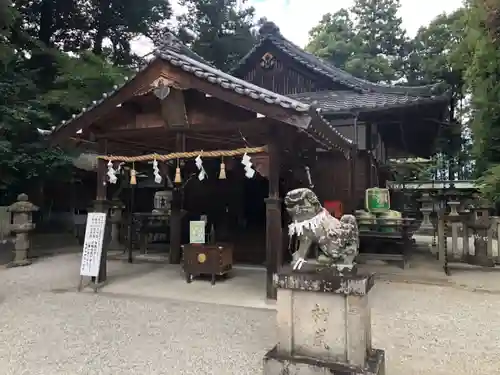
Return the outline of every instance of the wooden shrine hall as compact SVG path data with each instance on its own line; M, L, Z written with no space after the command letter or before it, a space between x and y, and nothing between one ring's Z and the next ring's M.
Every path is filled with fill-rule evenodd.
M288 257L287 219L282 208L282 198L289 189L313 186L320 199L341 201L345 211L353 211L366 188L381 182L378 167L391 153L425 155L433 151L431 145L445 117L449 97L435 86L413 88L380 86L358 79L303 51L283 38L274 24L268 22L261 30L261 40L230 75L215 68L170 35L148 64L119 87L54 129L51 136L53 143L66 147L90 148L98 153L96 210L106 212L115 187L108 171L127 170L128 176L117 176L134 184L141 174L162 176L157 189L171 189L172 201L169 222L169 259L172 264L182 263L182 246L190 242L184 234L189 224L185 218L191 214L198 217L205 215L216 225L211 241L229 244L233 249L235 262L246 262L251 258L265 264L267 273L267 298L277 298L271 278ZM106 249L103 249L99 278L101 282L106 280Z

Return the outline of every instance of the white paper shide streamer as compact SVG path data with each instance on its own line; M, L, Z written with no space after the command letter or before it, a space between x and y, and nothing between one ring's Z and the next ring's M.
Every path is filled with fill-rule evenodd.
M244 165L245 175L248 179L253 178L256 172L255 171L252 167L252 164L250 156L249 157L247 153L245 153L242 158L241 164Z
M199 171L198 178L201 181L208 177L204 169L202 160L201 155L198 155L196 159L195 160L196 167L197 167Z
M107 165L108 166L108 170L107 175L111 184L116 184L117 180L117 176L116 175L117 171L113 168L113 164L110 160Z
M327 216L327 211L323 210L312 218L307 220L302 221L300 222L296 221L289 224L289 236L293 236L295 234L299 236L303 235L305 230L310 230L315 233L317 229L323 221Z
M154 159L153 162L153 169L154 179L155 183L161 184L160 183L162 182L162 178L159 171L158 163L156 159Z

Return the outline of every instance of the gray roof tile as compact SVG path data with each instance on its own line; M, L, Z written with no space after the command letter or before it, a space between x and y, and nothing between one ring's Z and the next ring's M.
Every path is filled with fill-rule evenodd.
M251 56L267 41L271 42L272 44L284 53L303 65L312 70L331 79L333 81L359 92L366 93L370 92L429 97L433 97L442 93L447 90L446 84L438 83L433 85L419 86L411 86L385 85L373 83L363 79L358 78L348 73L328 62L304 50L288 40L283 36L276 25L272 22L268 22L261 27L260 32L261 36L260 40L239 63L230 73L237 74L243 70Z
M359 110L366 111L388 108L393 108L399 106L405 106L415 104L419 104L431 101L435 103L436 97L423 97L383 93L361 93L353 91L321 91L317 92L309 92L291 95L289 96L304 103L315 104L321 108L324 114L343 113ZM440 97L444 102L448 100L446 96Z
M198 77L206 80L211 83L216 84L226 89L232 90L241 95L248 96L253 99L263 101L269 104L277 105L287 109L292 109L298 112L308 112L311 106L289 97L281 95L232 76L203 63L193 59L183 54L170 50L164 50L158 54L158 57Z
M281 95L252 84L216 69L200 57L179 42L177 38L172 38L155 53L155 59L161 59L190 73L199 78L237 93L269 104L275 105L301 113L312 115L312 126L305 132L311 137L330 148L335 148L347 153L354 148L353 142L336 130L321 114L321 110L312 105L293 98ZM123 85L113 87L113 91L102 94L102 99L98 101L93 101L89 108L83 108L79 114L73 114L71 119L62 123L54 130L55 132L100 104L110 96L115 94L130 80L126 76ZM150 63L140 70L145 69Z

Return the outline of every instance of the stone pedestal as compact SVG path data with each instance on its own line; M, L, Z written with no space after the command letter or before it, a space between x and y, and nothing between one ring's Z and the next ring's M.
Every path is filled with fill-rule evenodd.
M295 272L288 268L274 276L274 284L278 289L277 306L278 344L264 358L264 375L295 374L299 375L328 374L344 375L353 374L385 374L385 360L384 351L372 348L370 310L368 294L374 283L374 275L336 275L329 269Z

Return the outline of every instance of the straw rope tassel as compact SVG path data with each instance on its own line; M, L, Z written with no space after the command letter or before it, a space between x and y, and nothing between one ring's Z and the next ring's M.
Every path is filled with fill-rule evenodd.
M226 179L226 171L225 166L224 159L222 156L221 161L220 168L219 179Z
M136 173L135 167L135 163L133 163L132 169L130 171L130 185L135 185L137 184Z
M177 183L181 183L182 181L180 168L179 163L179 159L177 159L177 165L175 173L175 177L174 182Z

